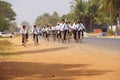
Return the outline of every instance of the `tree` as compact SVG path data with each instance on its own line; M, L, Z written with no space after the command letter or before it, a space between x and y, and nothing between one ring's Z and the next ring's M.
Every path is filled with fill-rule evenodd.
M37 18L35 23L40 27L45 27L43 26L50 25L51 26L56 25L57 21L58 23L60 19L60 17L57 12L55 12L51 15L47 13L42 14L44 15L38 16L38 18Z
M12 22L11 21L10 26L9 28L10 32L14 33L15 32L19 32L19 28L17 27L17 23L16 22Z
M5 1L0 0L0 31L2 31L6 29L10 29L7 27L9 26L9 22L15 20L16 13L12 10L11 6L13 6L11 4Z
M120 19L120 0L101 0L101 4L99 8L100 11L104 11L106 15L107 14L108 14L110 19L110 23L112 26L113 22L115 25L116 18L119 17Z
M71 7L72 11L76 17L75 18L75 19L79 19L83 22L84 22L85 25L85 11L87 7L87 2L86 2L82 0L73 0L71 3Z
M31 26L29 23L30 22L24 21L20 24L23 26L24 24L28 30L31 30L32 27Z

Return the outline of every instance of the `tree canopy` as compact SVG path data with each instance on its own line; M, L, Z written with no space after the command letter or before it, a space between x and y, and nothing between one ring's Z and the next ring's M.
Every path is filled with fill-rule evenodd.
M43 27L47 25L48 25L52 26L57 24L56 23L60 21L60 17L57 12L55 12L51 15L48 13L44 13L43 15L39 16L38 17L36 20L35 24L36 22L36 26L37 24L39 27Z
M8 29L8 27L10 23L10 21L16 20L15 19L16 14L11 7L12 5L8 2L1 0L0 1L0 31L2 31L6 29Z

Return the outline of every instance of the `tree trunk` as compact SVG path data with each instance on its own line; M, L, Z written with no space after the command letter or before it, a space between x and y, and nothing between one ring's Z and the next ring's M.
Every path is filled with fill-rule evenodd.
M93 26L93 19L91 17L90 22L90 32L92 30Z

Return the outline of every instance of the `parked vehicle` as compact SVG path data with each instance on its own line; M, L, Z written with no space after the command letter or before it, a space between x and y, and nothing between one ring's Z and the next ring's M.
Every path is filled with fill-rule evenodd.
M13 38L15 36L13 34L2 32L0 32L0 37L7 38Z

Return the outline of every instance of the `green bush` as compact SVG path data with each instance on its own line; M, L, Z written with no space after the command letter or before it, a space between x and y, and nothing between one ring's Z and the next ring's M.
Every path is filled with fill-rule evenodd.
M119 28L115 30L117 31L115 32L120 32L120 28Z
M106 34L106 36L110 36L114 35L115 32L109 29Z
M4 40L0 40L0 52L6 51L6 50L10 49L10 47L12 43L8 42L10 41Z

